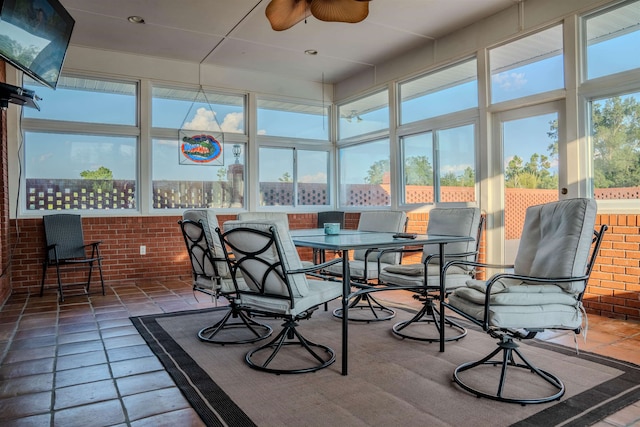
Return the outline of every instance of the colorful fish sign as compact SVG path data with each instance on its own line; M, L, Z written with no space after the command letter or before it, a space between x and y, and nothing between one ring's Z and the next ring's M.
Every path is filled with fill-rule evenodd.
M209 134L190 134L181 131L180 151L183 157L182 158L181 164L197 164L224 165L222 156L223 146L221 142L213 136Z

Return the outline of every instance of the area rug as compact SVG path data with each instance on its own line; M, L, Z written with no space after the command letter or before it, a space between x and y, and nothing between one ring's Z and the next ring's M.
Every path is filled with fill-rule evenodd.
M331 366L315 373L294 375L276 375L252 370L244 362L244 354L257 344L219 345L201 342L197 337L198 330L214 323L224 312L223 308L134 317L133 323L207 426L491 426L590 425L640 399L640 366L584 352L577 355L574 349L542 342L520 343L524 353L541 368L559 375L564 381L567 391L560 401L525 406L478 398L460 389L451 379L454 368L464 362L480 359L496 346L495 340L477 329L470 328L468 336L457 342L447 343L445 352L440 354L438 345L398 339L390 332L391 322L351 323L349 331L349 374L341 376L341 321L331 316L331 311L317 310L310 319L300 321L300 332L313 341L331 346L337 353L337 361ZM412 313L398 308L395 321L407 319ZM528 387L527 375L532 375L526 371L520 383L522 388ZM276 332L281 322L268 320Z

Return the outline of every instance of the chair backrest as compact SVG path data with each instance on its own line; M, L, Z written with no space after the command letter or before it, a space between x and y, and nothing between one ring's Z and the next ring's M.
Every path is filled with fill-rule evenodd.
M238 213L237 218L240 221L266 220L271 221L278 221L283 222L287 230L289 228L289 224L288 217L287 213L281 212L255 212L242 212Z
M361 213L358 226L359 231L398 232L405 232L407 224L407 214L403 211L366 211ZM390 253L382 256L380 261L389 264L399 264L400 260L401 254L397 253ZM356 260L364 260L366 252L366 250L355 250L353 257ZM369 254L369 261L376 261L378 254L374 252Z
M436 207L429 212L429 217L427 227L427 234L440 235L451 235L473 237L474 241L445 244L445 254L464 253L477 253L479 246L479 242L482 231L481 227L482 217L480 209L476 207L456 207L448 208ZM439 245L432 244L423 246L422 262L424 262L427 256L439 254ZM476 261L476 254L463 258L469 261Z
M309 285L305 274L301 273L287 274L288 271L304 268L288 229L279 221L258 220L246 221L226 221L223 226L224 232L220 237L225 244L225 250L230 250L234 257L226 256L231 268L232 276L235 272L236 278L241 273L244 280L249 289L240 290L240 293L250 293L289 299L293 302L293 298L303 297L309 293Z
M53 214L43 216L43 222L46 242L47 246L56 245L56 251L59 260L65 260L77 258L86 258L85 245L84 241L81 216L76 214ZM54 249L47 252L48 259L52 260L55 259Z
M215 230L219 225L214 209L191 209L183 211L183 219L180 223L185 243L190 259L194 276L197 283L207 287L207 281L220 279L219 285L222 292L231 292L235 289L230 281L222 282L223 278L230 278L230 274L219 237Z
M317 228L323 228L325 223L339 223L342 230L345 224L345 212L341 211L322 211L317 214Z
M519 275L549 278L559 278L580 277L586 274L592 248L592 240L596 218L597 206L595 199L576 198L529 207L526 212L522 234L514 265L514 273ZM565 291L572 293L581 293L586 285L586 281L558 283Z

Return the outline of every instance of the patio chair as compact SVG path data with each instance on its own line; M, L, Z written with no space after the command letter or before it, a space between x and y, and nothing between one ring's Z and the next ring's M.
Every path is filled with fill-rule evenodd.
M359 287L371 286L369 282L378 280L379 269L402 263L400 253L388 253L379 258L377 248L363 250L353 250L353 257L349 263L349 269L351 280L354 286ZM367 211L361 213L357 231L386 232L402 232L406 231L408 220L406 213L402 211ZM357 295L349 305L349 320L365 322L388 320L395 316L395 311L381 303L370 294ZM338 263L324 270L328 274L335 276L342 276L342 264ZM342 308L337 308L333 314L337 317L342 317Z
M335 360L335 353L330 347L310 341L297 330L299 320L309 319L318 306L342 296L342 283L308 279L306 273L339 261L335 260L309 268L302 268L302 264L287 228L280 221L228 221L223 225L224 233L218 230L236 289L237 296L241 309L253 313L276 317L284 319L283 327L279 334L269 342L248 352L245 357L245 361L251 368L271 373L286 374L313 372L331 365ZM239 279L241 275L247 287L241 286Z
M85 243L84 239L81 216L74 214L53 214L43 216L46 247L45 258L43 265L40 296L43 297L46 275L49 266L56 268L59 297L60 302L64 301L63 287L82 286L84 295L88 295L94 266L98 268L102 290L102 295L105 295L104 280L102 270L102 258L99 247L100 241ZM87 281L63 284L62 280L61 269L71 270L81 268L87 268Z
M317 228L323 228L325 223L336 223L340 224L340 229L344 229L345 225L345 211L322 211L317 214ZM325 255L326 251L314 248L313 251L313 263L316 264L322 263L326 261Z
M284 212L263 212L251 211L249 212L242 212L238 213L237 218L238 221L267 220L272 221L281 221L287 229L291 229L289 227L288 214Z
M256 342L271 335L272 327L254 320L238 307L233 283L219 238L215 230L218 226L217 218L213 209L192 209L184 211L182 220L178 221L182 232L192 269L193 281L193 290L212 296L216 302L221 295L229 301L229 307L223 317L213 325L202 328L198 333L198 338L202 341L218 344L239 344Z
M425 245L421 248L406 248L385 250L381 251L379 256L394 252L405 254L422 252L421 262L417 264L405 264L385 267L380 270L379 281L388 286L414 286L418 293L413 297L423 303L423 307L411 319L397 323L392 328L393 333L399 337L428 342L440 341L440 318L438 304L440 297L440 280L439 245ZM444 246L445 252L445 261L459 259L478 261L479 247L485 219L477 207L436 207L429 212L427 234L440 235L452 235L473 237L475 241L448 244ZM448 293L459 286L465 286L467 280L474 276L475 268L467 266L448 269L447 288L444 290ZM468 331L457 321L447 316L445 322L456 334L445 337L447 341L458 340L464 337Z
M607 227L603 225L595 231L596 203L594 199L576 198L529 207L526 212L524 225L514 265L512 272L497 273L486 281L469 280L466 287L456 288L449 298L447 306L479 326L492 337L498 339L498 347L488 355L477 361L462 364L454 370L453 379L463 389L477 396L511 403L530 404L547 402L558 399L565 393L565 387L560 378L536 366L524 356L515 340L530 339L544 329L564 329L580 333L585 312L581 301ZM520 380L529 383L539 382L538 397L520 394ZM465 266L495 268L501 267L467 261L451 261L445 265L445 269ZM502 357L492 359L500 353Z

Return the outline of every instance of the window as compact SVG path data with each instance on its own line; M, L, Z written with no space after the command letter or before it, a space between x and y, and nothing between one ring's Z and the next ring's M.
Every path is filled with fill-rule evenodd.
M477 61L474 59L399 84L400 100L400 125L472 108L477 108L478 98L477 75Z
M384 139L346 147L339 148L340 170L340 206L390 206L391 199L389 170L390 160L389 139Z
M272 100L258 99L257 120L258 134L260 135L306 139L312 139L325 141L329 141L328 107L319 106L300 103L288 102Z
M590 105L591 115L591 146L593 162L593 176L594 198L601 200L624 199L640 199L640 92L593 100Z
M261 147L259 153L259 165L260 206L297 206L308 205L315 206L330 205L328 183L329 155L328 151L319 151L294 148L283 148Z
M564 88L563 41L562 26L556 26L490 50L489 55L491 74L491 103L496 103Z
M475 132L473 124L458 127L427 132L401 137L401 144L403 160L402 165L404 184L404 204L420 204L440 202L466 202L475 200Z
M584 18L584 24L586 39L586 79L592 79L634 69L640 68L640 57L636 52L640 42L640 2L625 3L619 7Z
M137 210L138 128L134 126L137 122L137 87L136 83L77 78L62 76L55 91L45 89L26 78L24 84L48 101L41 106L42 111L23 109L24 119L22 125L24 132L24 179L25 189L22 206L26 211L45 210Z
M135 126L137 122L137 87L136 83L100 80L87 78L61 77L55 90L44 87L25 76L24 81L24 86L36 92L39 97L47 101L39 103L41 111L31 108L24 108L23 113L24 118L45 119L51 120L116 125L128 125Z
M152 88L152 136L152 201L154 209L211 208L244 208L246 135L245 114L245 96L190 89L157 86ZM194 153L205 153L197 158Z
M152 126L156 128L213 130L221 130L226 133L246 133L244 116L245 100L244 95L233 95L218 93L213 93L203 90L197 91L190 89L183 89L157 86L152 88Z
M339 139L342 140L378 131L388 130L389 126L389 120L388 91L384 90L338 107L339 123Z

